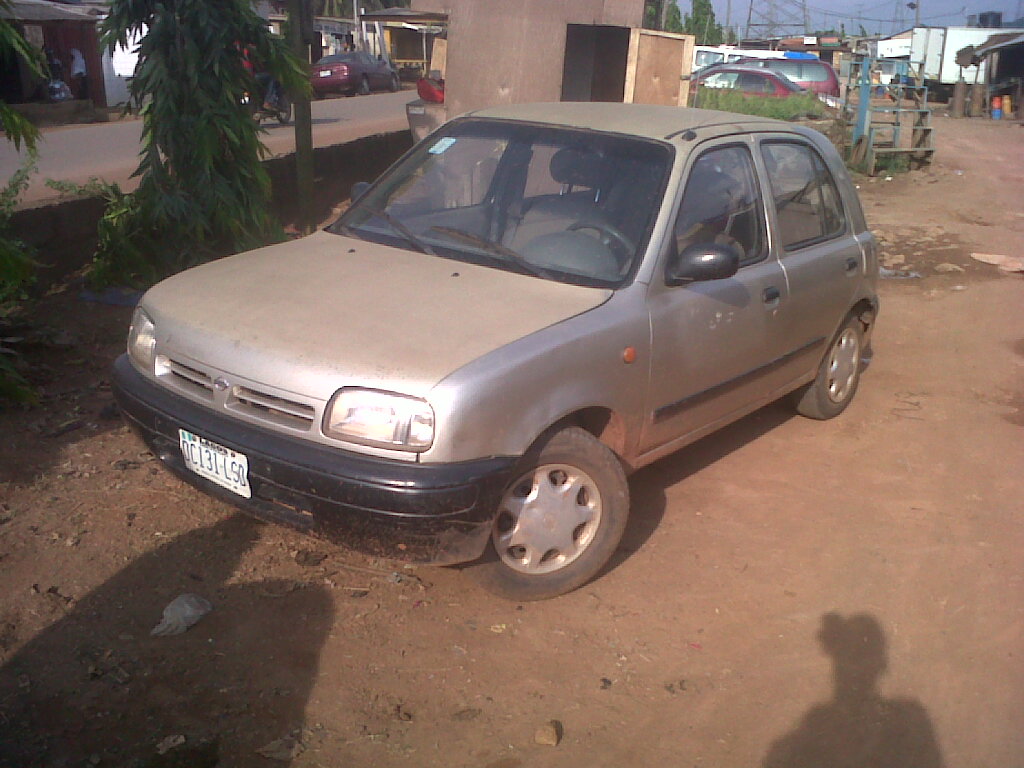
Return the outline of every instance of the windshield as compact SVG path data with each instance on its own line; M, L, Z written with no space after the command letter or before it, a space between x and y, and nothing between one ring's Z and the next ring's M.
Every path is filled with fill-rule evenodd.
M328 231L423 252L425 256L457 259L564 282L605 287L620 287L633 276L660 205L672 157L669 146L638 138L511 122L467 119L453 123L424 142L361 197Z

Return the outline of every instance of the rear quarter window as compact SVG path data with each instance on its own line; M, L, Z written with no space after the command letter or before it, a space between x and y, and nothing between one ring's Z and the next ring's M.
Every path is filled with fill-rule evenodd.
M829 74L826 65L818 62L803 62L801 65L801 72L800 79L806 82L825 82L829 80Z

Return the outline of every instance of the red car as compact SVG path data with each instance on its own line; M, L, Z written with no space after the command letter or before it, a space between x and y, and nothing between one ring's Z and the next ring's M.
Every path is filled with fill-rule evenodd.
M816 59L764 59L744 58L735 63L739 65L762 68L784 76L796 84L821 95L838 97L840 93L840 85L838 77L834 69L829 63Z
M751 95L775 97L784 97L804 92L803 88L791 81L786 77L769 70L737 65L722 65L707 69L698 74L691 82L691 86L695 91L698 86L738 90Z
M328 93L368 94L373 90L387 89L393 92L400 89L399 77L388 61L380 57L375 57L365 52L358 51L325 56L311 67L310 83L315 94L319 99Z

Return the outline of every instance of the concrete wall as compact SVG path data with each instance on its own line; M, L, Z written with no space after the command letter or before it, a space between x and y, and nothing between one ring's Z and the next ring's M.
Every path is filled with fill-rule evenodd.
M467 111L493 105L517 102L557 101L561 98L567 24L607 25L625 27L640 27L643 19L644 0L523 0L494 2L487 0L414 0L413 9L420 11L446 12L449 16L448 33L449 41L446 80L447 113L450 118Z

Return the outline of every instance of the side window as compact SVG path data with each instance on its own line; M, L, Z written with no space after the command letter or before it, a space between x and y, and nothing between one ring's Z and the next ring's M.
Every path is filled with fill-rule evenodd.
M774 91L768 78L756 73L743 72L739 76L737 83L737 87L744 92L753 93L765 93Z
M785 249L791 250L839 235L844 230L844 218L838 190L834 180L818 153L807 145L789 142L771 142L763 145L762 151L770 182L779 230L779 239Z
M737 73L733 72L721 72L715 73L707 77L701 84L706 87L715 88L733 88L737 78Z
M674 227L677 254L693 244L714 243L733 246L739 253L741 266L758 261L764 257L765 229L763 208L758 190L751 156L745 147L731 146L710 150L698 158L692 166Z

